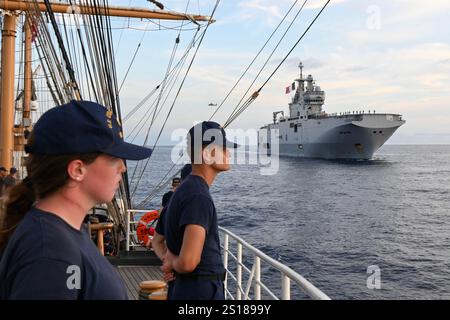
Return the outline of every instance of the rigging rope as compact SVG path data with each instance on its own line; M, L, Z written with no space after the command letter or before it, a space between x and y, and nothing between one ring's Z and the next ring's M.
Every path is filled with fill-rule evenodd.
M163 103L159 109L159 110L150 123L147 133L148 136L153 124L156 117L158 116L166 102L178 78L190 51L192 47L195 42L195 38L198 32L198 29L197 31L187 48L185 53L182 58L177 64L179 70L176 70L176 67L169 72L163 80L160 85L162 85L167 77L172 78L167 82L171 83L169 91L167 93ZM133 183L136 172L140 166L142 168L142 162L139 162L134 169L131 180ZM145 122L141 127L138 132L135 136L132 141L134 140L143 128L146 122ZM149 109L145 115L148 115L146 121L150 118L150 114L151 110ZM156 101L152 105L152 106L158 102L160 96L158 96ZM144 172L145 171L141 170L140 176L141 178ZM147 141L147 137L144 142L144 146ZM178 38L177 36L176 43L179 42ZM155 108L155 113L157 110L157 105ZM161 94L163 93L164 87L161 92ZM171 63L169 63L170 68ZM142 117L141 121L144 119ZM175 73L172 72L175 71Z
M210 117L209 120L211 120L220 109L226 101L236 87L240 82L251 67L265 48L275 34L288 16L296 4L297 4L298 0L295 0L287 12L274 30L264 44L260 49L251 62L246 68L245 70L230 90L225 97L220 103L216 109Z
M228 121L231 119L236 119L235 115L236 109L240 108L239 109L238 111L242 110L242 106L240 107L239 107L241 103L253 85L257 80L264 69L267 65L271 58L282 42L303 9L308 0L305 0L300 8L286 29L282 36L279 40L276 45L273 49L270 54L267 58L257 74L250 85L248 87L246 91L243 95L241 99L238 103L235 108L231 113L228 120L227 121L224 125L225 127L229 125ZM255 98L252 100L256 99L257 95L253 95L251 96ZM251 102L248 103L251 104Z
M254 101L264 87L270 80L275 74L281 66L304 37L318 18L320 16L331 0L328 0L324 5L299 38L289 51L269 76L260 87L257 91L255 91L249 99L247 104L243 104L237 112L230 116L230 117L226 122L224 126L225 127L232 123L241 113L247 109L250 104Z
M128 74L134 62L138 52L141 46L142 42L143 41L146 34L145 32L144 32L140 41L136 49L129 65L126 72L124 77L119 88L119 94L123 86L125 81L126 81Z
M162 127L155 142L154 147L157 143L158 142L164 128L174 107L189 72L192 66L199 49L204 39L205 34L208 30L217 8L221 0L217 0L215 5L210 16L210 18L206 27L202 34L199 42L192 58L187 69L183 78L176 94L173 102L165 119ZM147 167L149 162L150 157L146 162L143 169L141 174L131 195L133 197L142 178L144 172Z
M77 98L82 99L75 77L74 71L68 57L60 32L57 24L56 23L55 16L50 3L49 0L44 0L45 6L46 4L47 13L49 17L55 33L59 47L65 63L66 68L69 74L69 77Z

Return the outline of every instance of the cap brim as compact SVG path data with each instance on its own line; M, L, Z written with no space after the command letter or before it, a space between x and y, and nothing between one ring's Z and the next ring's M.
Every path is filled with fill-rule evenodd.
M227 148L236 148L240 147L240 145L236 143L234 143L226 139L223 140L225 141L214 141L207 143L203 144L206 145L213 144L223 146Z
M152 149L136 145L125 142L121 144L108 149L102 150L100 151L106 154L119 158L129 160L142 160L148 158L152 153Z

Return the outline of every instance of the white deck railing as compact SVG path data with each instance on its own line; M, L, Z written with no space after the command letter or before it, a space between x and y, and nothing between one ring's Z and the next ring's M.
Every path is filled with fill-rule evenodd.
M285 265L268 256L239 237L223 227L219 227L219 231L223 238L223 261L227 274L225 282L225 293L227 299L238 300L247 300L251 299L258 300L262 300L262 289L271 299L280 300L291 300L291 283L297 286L308 296L313 299L330 300L328 296L299 274ZM261 281L261 263L265 263L280 273L281 297ZM132 214L148 212L150 210L127 210L126 223L126 251L130 251L130 247L143 247L137 240L136 232L131 231L133 225L137 225L140 221L131 219ZM253 256L253 264L249 267L243 263L244 249ZM231 260L235 263L236 274L233 274L229 267ZM234 293L230 292L229 281L233 281L235 289ZM233 254L230 244L232 241L236 246L236 254ZM248 276L246 280L245 289L243 281L243 272L246 272ZM249 294L253 286L253 295Z
M291 282L298 286L306 295L313 299L326 300L331 300L328 296L295 271L283 264L268 256L225 228L219 227L219 230L223 237L223 252L224 250L223 260L227 275L225 282L225 293L227 299L246 300L250 299L261 300L261 288L271 298L277 300L291 300ZM261 281L261 263L265 263L280 272L281 294L281 298ZM249 268L243 262L243 250L247 250L253 257L253 265ZM236 275L229 268L230 256L236 265ZM233 280L235 288L235 293L229 292L229 280ZM230 238L236 245L236 256L230 249ZM243 284L243 271L248 272L248 277L244 288ZM250 296L250 292L253 285L253 297Z

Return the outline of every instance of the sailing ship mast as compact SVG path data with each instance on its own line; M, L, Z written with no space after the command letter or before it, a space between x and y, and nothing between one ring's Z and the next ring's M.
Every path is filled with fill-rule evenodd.
M31 131L31 118L30 113L32 72L31 69L32 54L31 43L32 36L29 18L25 22L25 63L23 120L18 127L14 128L14 90L16 25L18 15L29 12L31 6L43 12L47 11L47 3L40 1L36 1L32 3L28 1L0 0L0 8L3 12L4 18L2 33L1 74L0 127L0 165L10 169L13 163L13 151L22 151L23 147L26 143L25 134L26 130ZM92 7L81 5L76 5L77 14L85 15L94 14L108 16L149 19L171 20L212 21L210 17L199 15L194 15L172 12L161 10L153 10L142 8L131 8L115 6L101 7L94 11ZM73 12L71 4L50 3L51 9L54 13L69 13Z

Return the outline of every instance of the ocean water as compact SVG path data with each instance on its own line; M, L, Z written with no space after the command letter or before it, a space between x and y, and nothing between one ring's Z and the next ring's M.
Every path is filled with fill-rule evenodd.
M268 255L294 269L333 299L450 299L450 145L406 146L386 145L379 150L371 161L353 162L287 158L280 158L278 172L273 175L261 175L259 164L235 164L230 171L219 174L211 190L218 213L219 224L233 232ZM161 147L154 152L133 200L137 203L146 197L172 165L170 147ZM264 266L266 273L263 279L275 287L279 287L280 275ZM370 268L379 268L379 289L369 285L373 283ZM162 192L150 202L150 207L159 207ZM303 298L294 284L291 289L294 298ZM129 172L131 177L133 169L131 163Z

